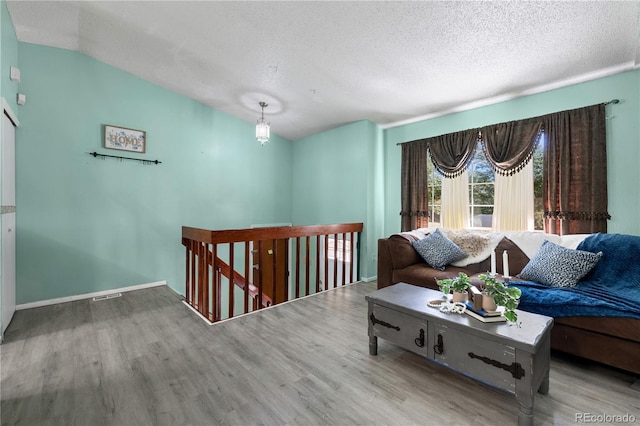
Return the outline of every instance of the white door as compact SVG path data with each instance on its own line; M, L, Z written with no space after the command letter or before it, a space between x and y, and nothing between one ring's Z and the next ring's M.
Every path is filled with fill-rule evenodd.
M14 314L16 305L15 282L15 213L2 214L2 322L3 334L9 324Z
M3 212L1 220L2 224L2 239L1 256L2 268L1 272L2 300L2 334L6 330L14 314L16 305L15 276L15 126L5 113L3 114L2 129L2 148L1 152L2 160L2 203Z

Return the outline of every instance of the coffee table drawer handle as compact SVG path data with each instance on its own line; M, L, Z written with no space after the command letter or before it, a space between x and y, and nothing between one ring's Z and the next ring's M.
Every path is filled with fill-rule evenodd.
M435 353L440 355L442 354L444 350L443 345L443 338L441 334L438 334L437 337L437 343L438 344L434 345L434 351Z
M475 358L485 363L504 370L511 373L513 378L518 379L518 380L525 376L525 371L522 367L520 363L516 363L514 362L509 365L500 362L489 358L484 356L477 355L471 352L467 354L471 359Z
M415 344L419 347L424 347L424 342L425 338L424 333L424 329L420 329L419 334L419 335L415 340Z
M372 325L379 324L385 327L393 329L400 331L400 327L399 326L395 326L381 320L377 319L373 313L370 313L370 318Z

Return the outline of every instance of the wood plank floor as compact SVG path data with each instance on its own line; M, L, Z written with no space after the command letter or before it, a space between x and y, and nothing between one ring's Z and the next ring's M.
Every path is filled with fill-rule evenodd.
M375 283L358 283L212 326L205 324L166 286L125 293L121 298L92 302L85 300L17 312L5 335L5 343L1 345L0 419L2 425L210 425L352 425L388 424L393 425L508 425L517 423L515 397L476 382L380 340L378 357L369 356L365 295L375 289ZM537 395L533 423L537 425L575 425L578 412L599 415L633 415L640 424L640 390L632 385L637 378L618 371L554 354L552 358L549 395Z

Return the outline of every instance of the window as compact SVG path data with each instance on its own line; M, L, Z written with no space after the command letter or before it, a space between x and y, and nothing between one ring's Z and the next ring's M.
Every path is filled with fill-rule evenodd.
M486 158L480 142L478 142L477 148L468 168L469 180L469 203L471 223L470 227L492 228L493 224L495 177L495 173ZM544 230L543 213L544 209L543 194L543 164L544 134L542 134L533 156L534 190L534 230ZM429 224L440 224L442 185L442 177L437 171L429 158L427 166L429 191Z
M533 156L534 192L534 230L544 230L544 221L543 217L544 209L543 186L543 156L545 141L544 132L541 136Z
M492 227L492 221L494 205L494 198L495 176L492 168L485 156L480 141L468 169L469 179L469 201L471 224L472 227Z
M442 177L437 171L430 158L427 161L428 185L428 190L429 198L428 202L429 216L428 220L429 224L440 224L441 205L442 183Z

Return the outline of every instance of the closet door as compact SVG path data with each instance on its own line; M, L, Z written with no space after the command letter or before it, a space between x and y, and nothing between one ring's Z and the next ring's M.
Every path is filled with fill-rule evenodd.
M2 184L2 210L1 225L2 231L1 258L2 316L2 334L6 330L14 314L16 305L15 264L15 125L4 112L2 122L2 146L1 153L2 168L1 172Z
M15 213L8 213L2 215L2 312L2 322L3 334L8 326L14 314L16 305L15 278Z

